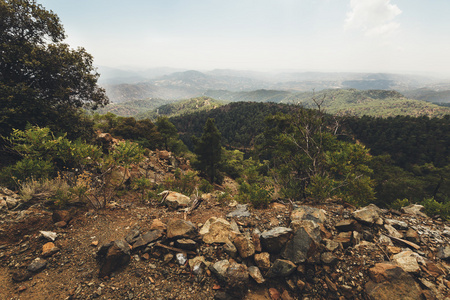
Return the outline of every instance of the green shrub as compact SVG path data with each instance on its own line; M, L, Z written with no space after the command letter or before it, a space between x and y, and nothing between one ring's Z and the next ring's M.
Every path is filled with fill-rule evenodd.
M428 216L432 217L438 215L440 215L442 218L447 219L450 217L450 202L439 202L434 199L434 197L430 197L432 198L427 198L423 200L423 201L419 203L425 207L425 212Z
M199 190L204 193L211 193L214 189L213 185L209 183L209 181L205 179L201 179L199 187Z
M250 184L242 180L238 189L238 199L240 202L252 204L253 207L258 208L266 208L272 200L273 188L269 188L264 186L260 186L259 184L255 183Z

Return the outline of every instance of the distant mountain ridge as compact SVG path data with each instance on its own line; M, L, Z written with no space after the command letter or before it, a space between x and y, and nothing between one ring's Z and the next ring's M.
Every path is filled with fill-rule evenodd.
M207 91L223 90L234 92L243 92L259 90L269 90L297 92L310 91L314 90L318 91L326 89L353 88L364 90L377 89L404 91L423 88L427 86L431 87L438 83L436 79L420 76L380 73L336 73L302 72L267 73L261 72L226 70L215 70L204 72L192 70L172 72L164 69L159 71L160 76L144 79L140 82L126 82L119 84L103 84L112 103L118 103L133 100L139 100L151 98L158 98L170 100L186 99L206 95ZM156 70L153 75L159 74Z

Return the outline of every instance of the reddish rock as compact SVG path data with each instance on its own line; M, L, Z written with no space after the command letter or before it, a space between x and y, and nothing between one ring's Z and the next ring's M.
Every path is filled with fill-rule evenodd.
M154 219L152 222L151 227L150 225L150 230L153 230L158 229L163 231L167 229L167 225L164 223L159 219Z
M47 257L51 256L56 253L59 252L59 248L55 246L56 245L52 242L47 242L49 243L44 244L42 248L42 257Z
M269 294L272 300L279 300L281 299L281 295L278 290L274 288L270 288L269 290Z
M72 218L72 214L69 211L65 210L56 210L58 211L54 211L52 215L52 219L54 223L58 223L58 222L62 221L66 222L67 225Z

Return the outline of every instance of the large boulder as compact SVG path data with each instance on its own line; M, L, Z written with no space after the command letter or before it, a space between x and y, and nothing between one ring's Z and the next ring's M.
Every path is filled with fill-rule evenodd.
M411 204L411 205L404 207L401 208L401 211L406 214L409 214L419 216L426 217L428 216L424 213L425 209L424 206L416 204Z

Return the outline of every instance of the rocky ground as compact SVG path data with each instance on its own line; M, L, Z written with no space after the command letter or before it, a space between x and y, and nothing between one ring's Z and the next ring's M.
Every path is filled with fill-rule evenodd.
M143 203L132 192L122 195L102 210L93 210L85 206L62 210L51 209L40 202L30 206L21 204L20 197L3 188L0 198L0 299L284 299L445 299L450 297L450 248L449 244L450 228L446 221L426 216L420 206L410 206L398 211L380 209L373 205L359 209L340 203L329 202L322 205L303 203L272 203L268 209L253 209L231 201L224 203L217 199L218 193L202 195L195 209L190 209L192 200L174 192L163 193L162 197Z

